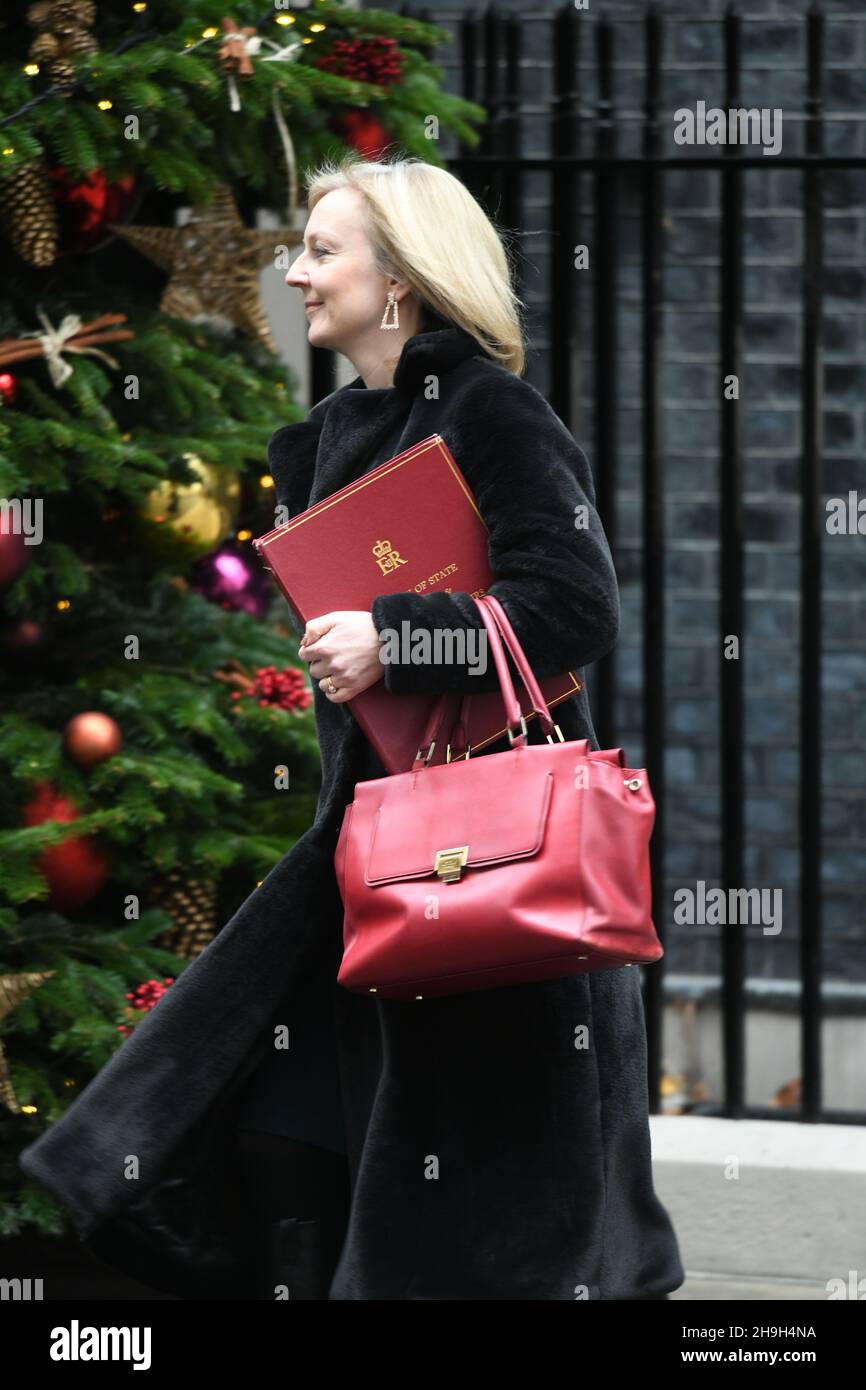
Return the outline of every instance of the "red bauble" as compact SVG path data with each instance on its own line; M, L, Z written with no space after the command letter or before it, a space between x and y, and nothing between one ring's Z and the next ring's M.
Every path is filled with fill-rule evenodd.
M332 120L329 127L342 139L345 144L354 148L366 159L377 160L382 156L391 142L388 133L379 121L366 110L352 108Z
M78 176L70 176L64 166L57 166L49 170L59 215L62 239L71 250L90 251L106 234L107 224L122 222L130 212L136 192L134 175L127 175L109 182L100 168L91 170L82 179Z
M7 513L5 520L0 516L0 590L9 586L17 577L29 561L31 547L26 545L23 534L9 529L13 514Z
M51 891L47 906L59 911L71 911L92 899L104 884L108 871L107 855L91 837L75 836L44 850L38 859L38 867L47 879ZM51 783L44 782L37 785L29 802L24 806L22 814L25 825L32 826L51 820L74 822L78 817L78 810L70 799L59 794Z
M6 372L0 372L0 399L3 405L10 406L15 402L18 390L18 382L16 377L12 373Z
M64 732L64 746L69 756L79 767L87 769L115 755L122 745L122 736L120 728L114 719L99 711L87 711L76 716L67 723Z
M21 619L0 633L0 647L9 652L25 652L34 651L41 647L45 639L44 629L39 624L29 619Z

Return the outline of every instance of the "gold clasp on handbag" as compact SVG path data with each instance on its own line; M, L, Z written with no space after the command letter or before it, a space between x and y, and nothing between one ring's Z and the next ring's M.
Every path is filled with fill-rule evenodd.
M435 857L435 871L442 882L455 882L460 881L461 870L466 864L468 857L468 844L464 846L438 850Z

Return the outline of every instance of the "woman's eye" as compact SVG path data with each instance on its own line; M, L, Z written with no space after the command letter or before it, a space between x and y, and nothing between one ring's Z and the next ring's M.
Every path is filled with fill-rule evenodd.
M323 254L328 254L327 248L320 246L316 246L315 251L316 254L322 253Z

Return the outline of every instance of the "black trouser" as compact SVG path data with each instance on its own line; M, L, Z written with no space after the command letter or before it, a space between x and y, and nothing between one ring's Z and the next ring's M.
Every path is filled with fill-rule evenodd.
M344 1155L267 1132L240 1130L238 1134L239 1154L249 1199L257 1210L268 1233L267 1244L261 1255L261 1278L249 1295L257 1299L326 1300L344 1239L350 1206L349 1162Z

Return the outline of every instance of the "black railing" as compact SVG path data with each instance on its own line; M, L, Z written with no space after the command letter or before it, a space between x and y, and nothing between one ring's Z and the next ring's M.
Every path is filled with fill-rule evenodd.
M570 428L580 385L575 379L572 247L563 245L562 229L579 227L582 215L593 217L593 463L602 518L613 548L617 539L619 357L617 323L619 206L623 187L638 195L642 218L642 469L643 724L645 760L659 809L652 849L654 902L662 905L665 840L665 422L662 401L662 276L664 264L666 174L687 169L714 171L720 181L721 208L718 249L720 304L718 342L722 376L742 377L744 350L744 224L747 170L789 169L802 173L805 240L803 274L800 638L800 782L799 786L801 1105L787 1110L745 1104L744 924L728 924L721 935L724 1102L699 1106L701 1114L866 1123L866 1112L822 1108L821 697L822 351L824 172L866 168L866 157L824 154L823 57L825 20L817 6L806 16L807 86L802 154L765 156L728 143L699 152L664 152L662 134L673 113L661 104L659 79L666 18L650 5L645 16L644 96L639 153L621 155L614 78L616 21L588 16L568 4L554 15L549 94L549 155L523 155L522 32L529 22L491 9L479 16L454 16L461 48L460 93L488 110L480 147L460 150L447 162L503 227L524 226L524 175L541 171L549 177L550 302L544 318L551 349L548 399ZM721 881L726 893L745 883L744 663L720 656L719 711ZM725 400L720 429L719 639L744 633L744 450L739 400ZM664 959L645 978L651 1110L659 1111ZM727 109L754 105L742 102L744 21L731 9L724 17L724 87ZM597 732L603 746L616 745L613 716L618 660L614 652L595 668L593 690ZM590 42L594 59L594 101L582 101L578 73L582 46ZM439 23L445 11L404 8L402 12ZM592 206L577 207L587 181L592 190ZM656 911L661 935L667 914Z

